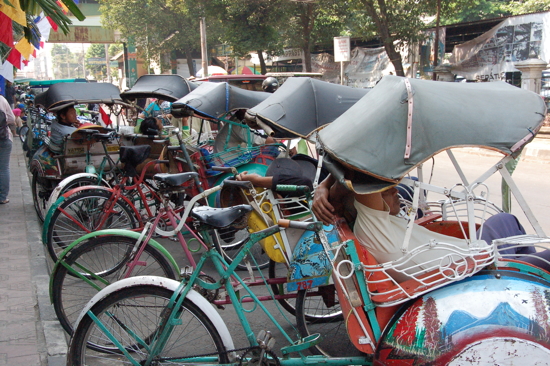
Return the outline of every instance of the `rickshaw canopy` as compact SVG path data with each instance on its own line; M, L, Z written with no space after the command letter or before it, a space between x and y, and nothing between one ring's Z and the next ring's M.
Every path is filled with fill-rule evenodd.
M239 109L248 109L268 98L271 94L264 92L252 91L233 86L226 82L202 82L200 86L179 100L172 104L172 112L177 115L179 111L185 114L184 110L189 109L193 111L197 115L208 118L217 118L231 111Z
M123 99L132 101L138 98L156 98L172 102L176 101L186 95L198 86L198 84L189 81L179 75L173 74L165 74L161 75L153 74L148 74L140 77L136 82L132 88L122 93L121 96Z
M70 106L83 103L99 103L111 105L114 104L125 104L120 96L119 90L115 85L108 83L57 83L50 86L48 90L35 96L35 104L43 107L50 111L56 111L64 108Z
M370 90L353 88L306 77L289 77L280 88L267 99L250 109L247 113L247 119L259 119L273 129L275 138L292 138L299 137L306 138L316 129L333 121L361 99Z
M446 149L471 146L487 148L508 155L518 155L524 145L532 140L541 127L546 114L546 106L539 95L503 82L471 83L454 83L430 81L392 76L386 76L364 97L332 123L318 132L318 146L328 153L333 160L359 173L364 173L363 177L379 185L384 182L396 184L411 170L432 156ZM347 186L360 193L367 193L372 187L363 189L349 181Z

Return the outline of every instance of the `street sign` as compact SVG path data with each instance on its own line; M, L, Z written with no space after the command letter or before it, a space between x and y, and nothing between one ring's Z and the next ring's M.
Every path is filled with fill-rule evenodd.
M348 62L351 60L350 51L350 37L334 37L334 62Z
M86 59L86 63L89 65L105 65L106 63L106 62L105 58L104 58L98 57L100 58L90 58Z

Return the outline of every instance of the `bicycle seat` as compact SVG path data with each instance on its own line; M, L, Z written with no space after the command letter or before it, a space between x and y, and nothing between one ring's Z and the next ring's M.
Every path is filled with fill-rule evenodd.
M206 206L194 208L191 213L192 217L203 223L213 227L220 228L230 225L247 215L253 208L249 205L238 205L226 208L214 208Z
M193 178L199 174L195 172L186 172L184 173L179 173L173 174L165 173L155 174L153 178L158 181L162 182L170 186L179 186Z

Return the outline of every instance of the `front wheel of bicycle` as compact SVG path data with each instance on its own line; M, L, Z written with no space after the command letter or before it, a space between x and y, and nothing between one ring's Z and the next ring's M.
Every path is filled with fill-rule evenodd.
M138 227L139 223L137 219L138 215L126 201L121 198L114 202L113 206L109 212L105 212L106 203L110 203L113 193L109 191L91 189L70 197L58 206L52 215L49 224L47 228L46 243L49 253L53 261L57 261L59 253L63 251L67 246L77 239L88 233L99 230L108 229L134 229Z
M158 334L160 325L166 315L168 303L173 292L164 288L150 285L124 288L112 293L94 305L78 324L71 341L66 363L74 366L93 365L128 365L143 364L150 355L149 351ZM190 359L199 356L210 364L225 363L229 362L222 339L211 321L199 307L186 298L178 310L180 323L174 327L165 344L159 352L152 357L152 364L174 365L199 364L198 359ZM134 360L128 360L109 338L106 333L113 337L129 354ZM90 311L101 323L101 328L89 315Z
M90 238L62 258L63 265L57 265L52 275L52 301L57 316L63 328L68 334L72 334L74 324L84 306L99 290L127 276L151 275L169 278L175 280L178 274L164 255L159 251L150 245L146 245L139 259L140 264L136 265L130 275L127 265L132 251L135 246L137 239L123 236L110 235ZM77 274L68 269L72 268Z
M298 295L296 301L296 320L298 329L302 337L317 333L323 337L322 341L314 347L308 348L312 354L340 357L354 355L359 355L359 353L350 341L347 332L337 295L334 285L328 285L313 289L298 291Z
M224 257L227 263L231 264L242 248L244 243L248 240L249 236L248 227L238 229L230 226L213 230L212 234L212 239L216 248ZM265 269L269 264L270 258L264 250L259 242L254 244L250 250L248 255L244 260L249 260L253 268L258 269ZM237 265L237 269L242 270L247 270L246 262L242 261Z

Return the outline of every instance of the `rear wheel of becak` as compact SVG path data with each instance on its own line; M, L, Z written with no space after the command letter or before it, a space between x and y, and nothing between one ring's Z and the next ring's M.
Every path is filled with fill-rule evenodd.
M34 206L37 214L41 222L43 222L47 211L47 204L54 185L53 181L40 176L38 172L34 171L32 174L32 193Z

